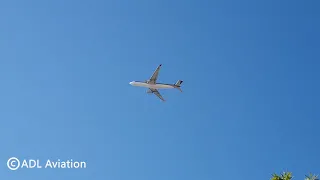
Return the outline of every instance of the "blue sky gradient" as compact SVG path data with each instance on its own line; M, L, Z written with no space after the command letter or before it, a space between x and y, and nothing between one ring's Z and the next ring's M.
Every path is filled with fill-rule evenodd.
M259 2L251 0L240 1L168 0L157 1L137 0L110 1L96 0L89 1L37 0L5 0L0 3L0 68L1 98L0 105L1 169L0 178L9 180L54 179L162 180L190 180L269 179L273 172L292 171L296 179L303 179L308 172L320 173L319 164L320 87L319 82L320 54L320 20L319 1L265 1ZM13 156L44 160L71 159L87 162L87 169L22 169L10 172L6 165L7 159ZM179 79L184 80L181 93L177 90L162 90L161 94L168 102L162 103L156 96L146 94L146 89L129 86L131 80L147 80L159 64L163 64L158 81L165 83L174 83Z

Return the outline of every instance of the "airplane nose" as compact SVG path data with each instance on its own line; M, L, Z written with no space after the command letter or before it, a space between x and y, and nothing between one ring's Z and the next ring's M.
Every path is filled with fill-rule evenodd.
M128 83L131 85L132 85L133 82Z

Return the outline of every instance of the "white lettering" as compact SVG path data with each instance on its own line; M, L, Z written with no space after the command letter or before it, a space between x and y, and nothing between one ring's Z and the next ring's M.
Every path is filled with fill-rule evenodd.
M23 160L21 167L22 168L26 167L27 169L28 167L28 165L27 160Z
M62 161L61 162L59 158L57 161L53 161L47 160L45 167L46 168L60 168L64 169L81 168L86 168L86 162L76 162L78 161L73 162L73 160Z

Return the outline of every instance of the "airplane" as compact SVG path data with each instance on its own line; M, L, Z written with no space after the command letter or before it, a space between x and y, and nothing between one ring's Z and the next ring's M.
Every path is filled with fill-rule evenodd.
M170 89L174 88L180 90L178 91L182 92L181 88L182 80L178 80L175 84L169 84L157 83L158 75L162 64L160 64L156 69L150 79L145 81L133 81L129 83L130 85L135 86L148 88L147 93L153 93L163 101L166 101L161 95L158 90L159 89Z

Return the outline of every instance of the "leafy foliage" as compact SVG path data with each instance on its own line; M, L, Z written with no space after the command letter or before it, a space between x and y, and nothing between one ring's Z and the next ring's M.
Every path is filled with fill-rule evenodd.
M318 175L314 175L310 173L308 177L307 174L305 180L319 180L318 177Z
M272 176L271 180L292 180L293 177L291 172L283 172L283 173L279 175L277 174L272 174ZM307 174L305 180L319 180L318 175L314 175L310 173L307 177Z
M292 178L292 173L290 172L283 172L281 175L273 174L271 180L291 180Z

